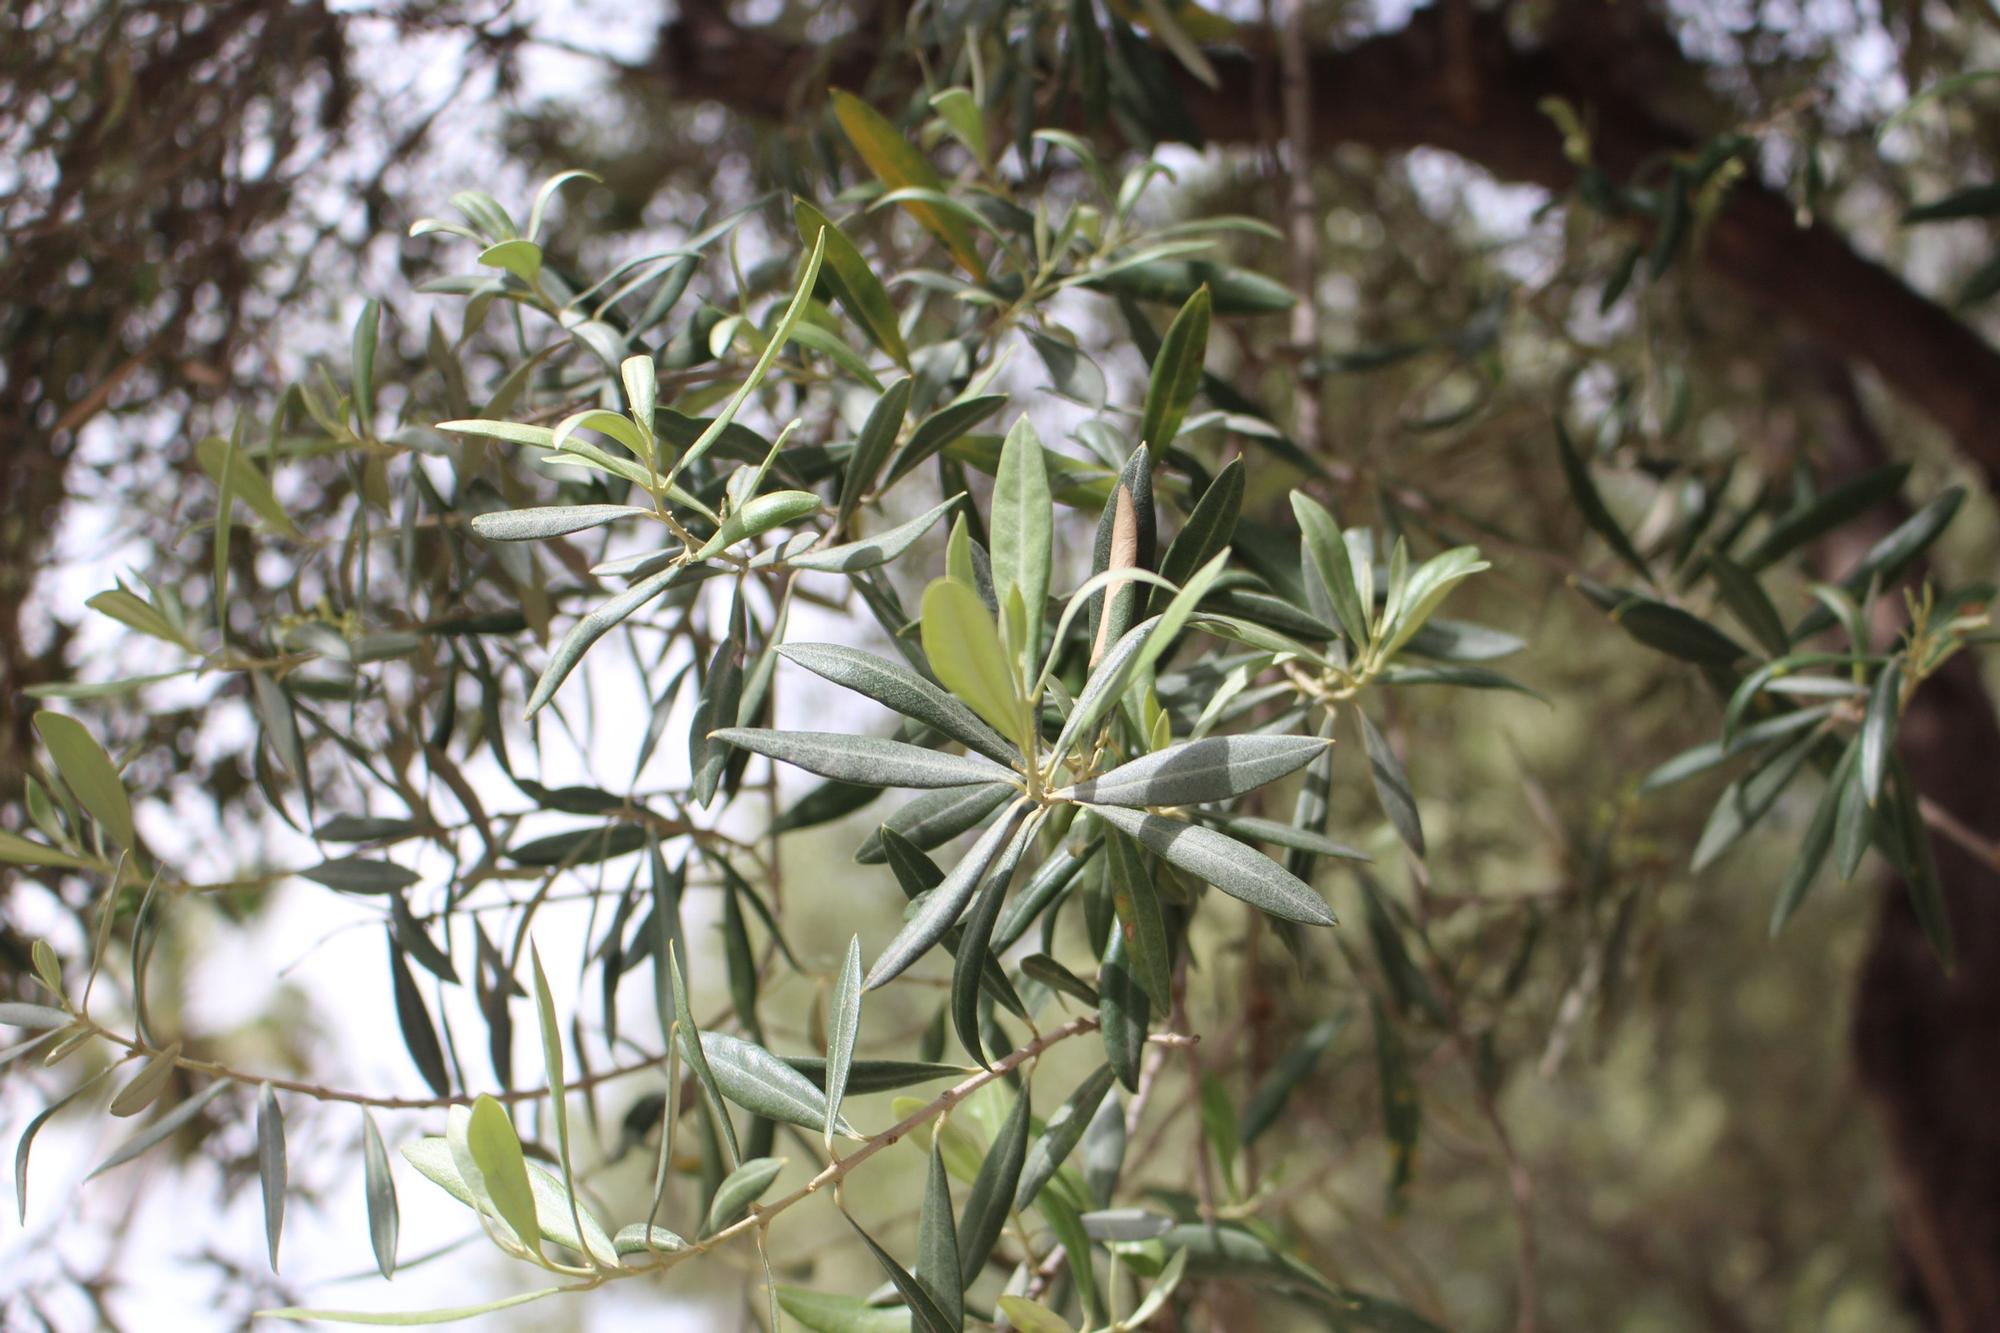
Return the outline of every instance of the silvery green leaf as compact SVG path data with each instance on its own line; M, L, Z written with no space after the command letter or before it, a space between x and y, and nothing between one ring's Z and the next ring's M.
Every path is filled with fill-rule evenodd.
M673 1253L687 1248L687 1242L675 1232L663 1227L641 1223L632 1223L621 1228L612 1238L614 1250L620 1256L642 1253Z
M1120 807L1089 806L1100 819L1131 836L1176 867L1272 915L1310 925L1335 925L1334 914L1311 888L1259 852L1216 831L1177 820Z
M749 1206L762 1197L782 1172L787 1162L785 1158L761 1157L745 1161L720 1183L711 1202L702 1230L702 1235L713 1235L740 1217Z
M917 517L873 536L830 547L811 549L786 556L783 562L795 568L830 573L852 573L878 567L902 556L947 513L961 502L962 497L954 496Z
M955 696L901 664L853 648L829 644L796 644L779 647L779 654L826 679L872 699L905 716L923 722L1003 765L1019 763L1018 751Z
M1017 1211L1028 1208L1082 1139L1097 1109L1114 1082L1114 1074L1109 1065L1102 1065L1084 1080L1046 1123L1042 1134L1028 1150L1013 1205Z
M415 1327L462 1321L519 1306L573 1290L565 1286L554 1286L505 1297L475 1305L403 1312L370 1312L288 1307L256 1311L259 1317L283 1319L305 1322L327 1322L377 1326Z
M592 1213L578 1205L578 1217L583 1227L582 1238L578 1237L568 1194L555 1174L538 1163L527 1163L528 1184L534 1200L536 1226L541 1236L551 1243L579 1254L588 1253L604 1266L617 1266L617 1254L608 1235ZM429 1136L399 1150L413 1168L467 1206L477 1210L482 1206L458 1167L446 1136ZM454 1126L462 1126L470 1115L464 1106L454 1106L448 1114Z
M109 1108L114 1117L128 1117L142 1111L154 1101L176 1070L181 1048L180 1042L175 1042L152 1056L113 1098Z
M863 987L872 991L896 977L938 942L956 921L1026 811L1018 803L987 828L879 956Z
M1082 1215L1082 1221L1087 1232L1093 1240L1108 1242L1141 1242L1156 1239L1174 1228L1173 1218L1138 1208L1122 1208L1092 1211Z
M146 1152L190 1123L214 1100L234 1084L223 1078L212 1084L201 1093L182 1102L123 1143L85 1177L91 1179L130 1161Z
M72 1020L72 1016L64 1010L50 1006L26 1002L0 1001L0 1024L31 1029L57 1029L68 1026Z
M1211 737L1182 743L1143 756L1055 795L1086 803L1138 807L1191 805L1224 800L1259 788L1301 769L1323 751L1328 742L1313 736L1253 735Z
M1893 748L1901 703L1902 674L1900 664L1892 659L1878 674L1871 692L1860 734L1859 777L1868 804L1872 807L1878 804L1889 759Z
M363 1107L363 1150L364 1180L371 1245L380 1271L385 1279L394 1276L399 1224L399 1210L393 1177L382 1139L370 1113Z
M642 507L610 504L577 505L540 507L475 515L470 522L471 530L481 538L498 541L533 541L562 536L603 526L625 517L650 514L651 510Z
M45 1107L29 1120L18 1142L15 1155L15 1181L19 1218L24 1225L27 1202L27 1175L33 1143L40 1130L70 1103L92 1088L109 1073L111 1066L86 1079L67 1093Z
M260 1086L257 1116L257 1155L270 1266L276 1272L283 1223L288 1172L286 1145L282 1111L272 1085L266 1081Z
M861 943L857 934L851 940L829 1007L827 1055L823 1083L828 1118L837 1121L848 1084L859 1024L862 974ZM833 1133L830 1124L824 1130L827 1150L831 1154Z
M805 732L736 727L719 729L712 734L719 740L834 780L883 787L938 788L990 783L1011 778L1012 771L982 757L950 754L884 738L856 736L838 732Z
M827 1100L820 1088L763 1047L729 1034L711 1031L699 1034L702 1052L723 1097L759 1116L820 1131L825 1126ZM836 1115L833 1131L849 1137L861 1137Z
M525 712L531 716L545 706L586 652L597 640L648 602L659 596L684 577L707 577L690 571L707 570L707 566L688 566L669 569L640 580L602 604L573 625L558 646L531 694Z
M955 787L928 791L914 798L883 820L877 831L869 834L856 850L854 859L861 864L881 864L886 857L880 829L887 828L927 852L979 825L1019 790L1009 782L996 782L974 787Z

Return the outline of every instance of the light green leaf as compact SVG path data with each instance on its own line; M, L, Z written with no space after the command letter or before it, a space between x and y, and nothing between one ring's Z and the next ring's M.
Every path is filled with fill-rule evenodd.
M1291 503L1300 528L1305 551L1317 570L1329 596L1341 628L1355 644L1364 645L1370 641L1372 609L1362 603L1344 536L1328 511L1315 500L1301 492L1291 493Z
M725 1178L717 1188L702 1228L702 1235L713 1235L740 1217L748 1207L762 1197L782 1172L787 1163L787 1158L762 1157L745 1161Z
M0 829L0 863L55 868L92 868L98 866L98 861L62 851Z
M775 1297L783 1311L813 1333L909 1333L911 1321L909 1312L904 1308L872 1306L861 1298L834 1295L796 1287L778 1287Z
M209 477L232 497L243 502L272 529L289 538L298 539L301 534L293 521L278 502L270 483L249 458L239 451L232 450L228 441L218 436L209 436L196 444L196 460Z
M63 779L113 843L130 850L135 844L135 831L129 799L114 763L83 724L65 714L45 710L35 713L33 723Z
M518 1294L475 1305L406 1312L370 1312L288 1307L258 1311L256 1316L307 1322L329 1322L375 1326L411 1327L462 1321L526 1304L568 1291L587 1290L584 1286L572 1287L551 1287Z
M492 1097L482 1094L473 1104L465 1136L467 1150L479 1173L480 1183L498 1218L505 1223L519 1243L532 1254L539 1254L541 1238L534 1197L519 1139L505 1109Z
M1040 661L1040 638L1052 563L1053 508L1043 446L1027 416L1019 417L1003 445L993 496L990 525L992 578L1000 603L1006 606L1010 591L1018 590L1026 612L1027 633L1024 642L1011 644L1024 676Z
M924 593L921 609L921 635L926 656L942 684L1024 752L1032 748L1030 719L1017 677L1008 667L994 620L973 589L951 578L933 580Z
M190 1123L214 1100L234 1084L223 1078L212 1084L201 1093L180 1103L123 1143L89 1173L86 1179L91 1179L130 1161L146 1152Z
M1019 1333L1075 1333L1073 1327L1065 1320L1045 1306L1021 1296L1001 1295L996 1303L1006 1315L1009 1323Z
M483 265L504 270L532 287L539 274L543 260L543 251L539 244L527 239L515 238L491 245L479 255L478 261Z

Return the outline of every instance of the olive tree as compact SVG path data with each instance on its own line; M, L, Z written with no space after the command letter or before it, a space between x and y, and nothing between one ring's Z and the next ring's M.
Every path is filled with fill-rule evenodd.
M904 102L833 93L825 142L847 177L691 226L673 246L583 268L545 243L553 216L594 189L590 172L566 171L520 202L468 190L418 226L462 271L362 311L351 348L193 450L210 487L188 507L202 578L136 577L89 598L90 609L155 642L156 672L34 690L39 753L0 858L83 908L89 934L32 952L41 993L0 1007L22 1038L0 1058L66 1078L18 1140L23 1209L34 1137L54 1115L132 1119L101 1173L200 1129L246 1127L274 1268L290 1196L286 1124L343 1118L380 1273L448 1238L398 1235L398 1191L443 1190L496 1249L547 1278L529 1292L399 1316L285 1307L285 1318L423 1323L719 1268L735 1248L765 1256L752 1317L822 1330L1167 1328L1239 1287L1312 1327L1425 1330L1453 1313L1318 1261L1336 1225L1308 1207L1330 1149L1307 1107L1326 1053L1354 1033L1376 1110L1366 1137L1392 1214L1420 1171L1425 1065L1460 1069L1489 1117L1507 1074L1493 1037L1537 955L1540 917L1526 910L1471 938L1439 936L1425 912L1427 815L1394 720L1458 693L1562 706L1499 668L1532 628L1455 618L1453 594L1527 557L1462 540L1482 529L1410 490L1356 486L1257 385L1231 378L1231 339L1295 311L1266 220L1161 206L1172 172L1099 152L1101 118L1166 117L1175 77L1214 78L1201 46L1164 7L1144 6L1158 48L1077 5L1040 65L964 43ZM1852 880L1873 850L1900 875L1941 966L1952 959L1926 800L1895 751L1898 720L1954 653L1987 641L1986 587L1939 587L1920 564L1964 500L1944 487L1885 525L1911 470L1885 465L1831 486L1741 484L1694 455L1657 464L1642 526L1598 482L1632 418L1577 367L1546 425L1547 456L1590 539L1572 578L1608 640L1626 635L1696 675L1712 696L1712 740L1631 776L1639 795L1718 769L1731 774L1686 861L1707 868L1789 796L1812 811L1769 908L1775 933L1826 874ZM209 1058L158 1020L148 950L177 912L297 880L343 898L380 930L400 1041L429 1095L326 1083ZM263 807L318 855L205 880L181 867L193 850L139 833L146 754L108 752L93 717L175 683L245 709ZM1646 185L1596 175L1584 203L1645 230L1602 276L1601 304L1669 272L1744 168L1749 138L1707 143ZM1268 1066L1196 1057L1239 1031L1242 999L1218 980L1258 948L1285 950L1315 1011ZM901 926L886 934L788 929L801 897L873 907L900 889ZM794 1228L868 1258L867 1281L773 1265L768 1244ZM1635 895L1603 887L1585 972L1622 947ZM868 1180L905 1157L922 1186L900 1212ZM1084 129L1035 121L1047 88L1091 104ZM1454 366L1474 404L1497 371L1475 339ZM1549 120L1588 162L1590 128L1555 104ZM1341 787L1370 794L1368 825L1338 827ZM1833 568L1823 552L1867 523L1881 531ZM562 920L586 942L566 957L536 948ZM1351 885L1362 920L1341 926L1325 892ZM471 995L478 1025L446 1021L454 996ZM644 1156L642 1199L612 1172Z

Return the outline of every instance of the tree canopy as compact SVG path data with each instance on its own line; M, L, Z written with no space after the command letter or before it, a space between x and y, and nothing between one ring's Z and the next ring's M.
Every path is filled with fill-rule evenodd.
M172 1255L201 1253L218 1320L586 1322L701 1306L716 1324L822 1330L1982 1328L2000 1319L2000 1139L1986 1036L2000 1013L2000 730L1987 691L2000 364L1982 329L1999 280L1990 18L1845 7L1441 3L1404 14L1286 0L1261 12L1142 0L622 10L600 27L560 7L77 4L12 15L0 123L18 162L0 206L0 420L11 429L0 581L4 1084L24 1231L0 1309L61 1328L140 1321ZM175 1236L122 1210L191 1182L226 1205Z

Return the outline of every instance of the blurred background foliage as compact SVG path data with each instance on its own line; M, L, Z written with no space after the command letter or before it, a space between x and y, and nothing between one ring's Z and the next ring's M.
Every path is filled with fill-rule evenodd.
M1615 568L1564 484L1550 422L1560 411L1594 456L1610 505L1647 546L1672 531L1653 479L1697 474L1739 500L1908 460L1915 504L1958 482L1975 496L1933 560L1946 582L1994 569L2000 366L1989 350L1991 230L1979 219L1912 226L1909 209L1990 179L2000 154L2000 86L1975 80L2000 50L1991 7L1755 0L1727 4L1445 1L1433 7L1348 3L1229 7L1217 95L1142 35L1162 96L1121 100L1100 141L1175 172L1147 198L1156 222L1242 212L1287 227L1304 201L1312 242L1232 239L1233 262L1290 280L1309 269L1312 321L1218 320L1208 368L1288 422L1346 503L1482 545L1496 564L1452 609L1529 641L1508 669L1552 702L1487 693L1404 694L1390 721L1424 803L1432 856L1403 864L1349 753L1336 768L1332 829L1376 854L1426 962L1465 993L1509 998L1410 1037L1424 1125L1412 1183L1391 1194L1364 980L1382 982L1358 880L1321 871L1345 934L1295 960L1266 933L1218 936L1189 1000L1207 1015L1199 1069L1247 1088L1328 1017L1346 1022L1258 1153L1285 1229L1330 1276L1397 1296L1453 1329L1974 1329L2000 1314L2000 1140L1984 1061L2000 1008L1993 878L1964 849L1941 851L1962 944L1959 974L1939 981L1896 892L1825 891L1772 943L1769 904L1813 806L1796 795L1733 857L1698 877L1685 868L1718 784L1709 777L1640 798L1637 778L1715 731L1717 702L1689 670L1620 636L1574 584ZM190 526L195 439L280 410L276 393L317 355L338 361L363 298L388 298L384 383L425 374L424 307L402 293L450 268L449 238L408 239L408 224L468 184L514 200L565 167L603 178L552 213L551 265L595 273L780 189L822 198L859 178L825 108L830 83L896 108L969 29L1024 48L1053 38L1064 6L724 3L158 3L28 0L0 15L0 674L0 788L11 800L33 750L24 687L146 670L146 644L79 625L81 600L124 562L198 589L210 547ZM144 756L127 783L168 807L219 868L273 834L238 702L190 698L184 707L113 712L112 750ZM89 1257L36 1232L0 1286L8 1321L133 1326L153 1276L120 1246ZM1968 667L1904 739L1919 785L1976 831L1993 830L1991 705ZM885 932L898 905L887 875L845 866L858 823L787 845L795 885L838 863L841 892L793 892L786 930L826 958L863 910ZM154 946L160 1027L208 951L241 949L288 900L255 890L212 896ZM196 1040L247 1066L311 1068L342 1013L299 989ZM256 1246L174 1237L222 1286L221 1319L269 1302ZM1137 402L1145 364L1107 302L1075 315L1124 402ZM746 224L738 256L755 289L790 281L789 218L769 207ZM334 538L356 479L330 466L284 497L307 532ZM16 882L0 944L13 975L63 903ZM1280 515L1300 470L1250 446L1247 512ZM788 1273L855 1291L858 1271L799 1234L774 1256ZM1286 43L1308 75L1312 153L1295 161L1282 97ZM535 1328L642 1318L643 1296L497 1320ZM1291 1327L1218 1284L1191 1327ZM813 1046L810 987L771 996L771 1032ZM1156 1150L1175 1177L1195 1131L1190 1097ZM221 1199L254 1189L254 1166L235 1142L213 1187ZM243 552L231 579L268 593L294 572ZM874 1213L915 1195L915 1162L885 1169ZM925 1021L890 1001L869 1022L886 1039ZM641 1152L598 1182L644 1199ZM1705 150L1741 135L1751 148L1700 176ZM606 1141L634 1093L602 1094ZM35 1103L9 1071L9 1117ZM709 1318L748 1318L726 1293Z

